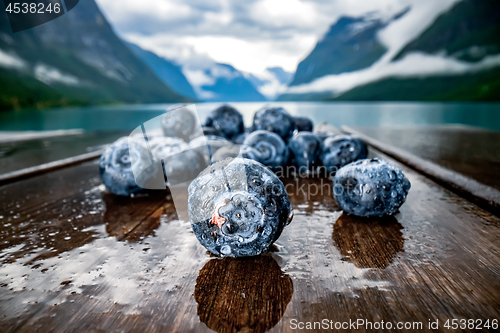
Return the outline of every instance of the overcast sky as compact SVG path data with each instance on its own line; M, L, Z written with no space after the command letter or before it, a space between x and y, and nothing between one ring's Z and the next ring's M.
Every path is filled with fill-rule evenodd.
M192 66L201 65L209 59L224 63L228 63L240 70L253 73L263 72L267 67L279 66L290 72L294 72L298 63L311 51L317 41L338 18L343 15L359 16L368 12L375 11L388 16L415 2L426 2L430 4L446 0L259 0L140 0L95 0L120 36L158 54Z

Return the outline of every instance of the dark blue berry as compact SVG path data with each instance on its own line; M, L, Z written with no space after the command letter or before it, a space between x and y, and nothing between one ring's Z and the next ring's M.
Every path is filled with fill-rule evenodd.
M317 132L314 133L324 142L327 138L330 138L335 136L337 135L333 132L327 131L319 131Z
M205 167L202 157L194 150L191 150L189 145L179 138L167 137L155 137L148 141L154 161L158 162L162 160L167 185L170 186L188 181L194 179Z
M233 144L232 142L222 137L209 135L207 136L202 136L195 139L189 142L189 148L197 152L201 156L202 156L205 162L205 166L211 165L211 160L214 154L221 148L227 146L232 146Z
M244 124L242 114L232 107L227 105L223 105L212 111L207 118L205 126L212 127L222 132L226 137L230 139L239 134L244 132Z
M151 151L154 160L159 161L167 158L184 150L189 149L189 145L183 140L179 138L171 137L154 137L148 140L149 148Z
M175 154L166 159L163 163L167 186L171 186L190 181L196 178L199 174L206 166L204 159L194 150L190 150L188 149Z
M106 148L99 161L99 167L100 175L104 184L109 191L117 195L128 196L143 190L137 183L142 185L148 182L148 178L158 175L157 165L149 163L151 162L148 150L140 141L133 138L123 137ZM137 182L134 176L134 170L137 175L141 177Z
M252 130L251 128L247 128L243 133L237 135L232 138L232 142L239 145L242 145L247 136L252 132Z
M303 131L307 131L312 132L314 127L314 125L311 119L307 117L300 116L298 117L294 117L297 129L299 132Z
M411 186L409 181L397 167L387 162L375 158L360 160L347 165L338 170L333 180L333 195L337 203L346 213L358 216L381 216L394 214L405 201Z
M236 144L232 144L219 148L213 155L211 160L213 164L214 163L225 160L225 159L230 158L242 157L241 154L241 146Z
M204 126L203 126L191 136L191 140L193 140L201 136L217 136L221 137L226 138L224 134L219 130L212 127Z
M262 109L261 109L255 113L253 121L253 130L266 130L277 134L286 142L293 136L296 126L294 118L284 109L280 107L273 107L271 108L267 107Z
M298 168L299 174L305 171L314 172L321 165L320 156L322 149L322 142L313 132L299 132L289 141L288 145L291 152L293 165Z
M255 160L273 169L283 167L287 164L289 157L289 150L286 144L280 136L272 132L262 130L258 130L248 135L243 144L243 150L242 148L243 157Z
M283 184L275 174L262 164L248 159L237 158L226 160L213 164L201 173L189 186L188 207L189 216L194 233L202 245L213 254L232 257L254 256L262 253L279 237L283 229L291 220L293 216L293 212L291 204Z
M161 124L163 131L164 135L168 137L177 137L182 139L188 142L191 135L195 132L197 125L197 118L193 112L188 107L181 105L170 107L167 111L161 118Z
M339 136L330 137L324 140L323 145L323 149L321 155L321 160L323 164L327 169L329 173L333 173L343 166L357 160L366 158L368 151L366 144L360 139L354 136L348 135L337 135Z

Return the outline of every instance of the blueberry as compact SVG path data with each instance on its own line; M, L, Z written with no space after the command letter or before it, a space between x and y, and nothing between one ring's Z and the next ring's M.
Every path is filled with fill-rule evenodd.
M189 142L189 148L197 152L201 156L202 156L205 162L205 166L211 165L211 160L213 156L220 148L233 145L232 142L224 138L216 136L209 135L207 136L202 136L195 139Z
M191 150L189 145L184 141L178 138L168 137L156 137L149 140L148 144L149 144L154 161L163 161L163 165L165 176L167 179L167 185L171 186L176 184L185 182L194 179L205 167L201 156L195 150Z
M164 169L167 185L171 186L190 181L196 178L199 174L206 166L205 161L199 153L194 150L185 150L169 157L164 163Z
M321 155L321 160L323 164L327 169L329 173L333 173L343 166L355 161L366 158L368 151L366 144L360 139L354 136L348 135L337 135L339 136L330 137L324 140L323 145L323 149Z
M189 148L189 145L183 140L179 138L171 137L154 137L148 140L149 147L151 151L154 160L158 161L163 159L167 159L169 157Z
M277 134L286 142L292 137L296 127L295 121L293 117L284 109L280 107L274 107L270 108L264 108L256 112L254 116L253 123L253 130L266 130Z
M258 130L248 135L244 142L242 151L243 157L255 160L273 169L283 167L287 164L289 157L289 150L286 144L280 136L275 133L263 130Z
M213 254L231 257L238 257L259 255L278 239L284 227L291 221L293 214L291 204L283 184L275 174L262 164L249 159L237 158L225 160L214 164L205 169L188 187L188 208L189 216L194 233L202 245Z
M232 142L236 144L242 145L247 136L252 132L252 128L246 128L244 132L235 136L232 138Z
M241 146L236 144L233 144L222 147L215 152L212 156L211 162L214 163L225 160L225 159L230 158L235 158L239 156L241 152Z
M193 140L201 136L217 136L221 137L226 138L224 134L219 130L212 127L204 126L196 132L191 136L191 140Z
M166 113L162 116L161 120L161 124L163 131L164 135L168 137L177 137L182 139L188 142L190 137L196 129L197 125L197 119L194 113L189 108L184 105L177 105L168 109Z
M311 119L307 117L300 116L298 117L294 117L297 129L299 132L303 131L307 131L312 132L314 127L313 123Z
M205 126L212 127L222 132L226 137L230 139L239 134L244 132L244 124L242 115L236 109L232 107L227 105L223 105L212 111L207 118Z
M299 132L289 141L288 145L290 150L292 154L292 162L295 167L299 169L298 172L303 172L303 170L310 172L314 172L321 164L320 160L320 156L322 149L322 142L314 133L310 132Z
M338 205L347 213L358 216L381 216L394 214L405 201L411 186L409 181L397 167L387 162L375 158L360 160L347 165L338 170L333 180L333 195Z
M109 191L117 195L129 196L142 190L137 184L134 175L133 169L141 171L141 177L149 177L148 174L157 174L152 170L147 169L151 167L149 162L149 153L146 147L142 145L140 141L127 137L123 137L118 140L106 148L99 161L99 167L100 175L104 184Z
M333 132L327 131L319 131L314 133L324 142L327 139L335 136L337 135Z

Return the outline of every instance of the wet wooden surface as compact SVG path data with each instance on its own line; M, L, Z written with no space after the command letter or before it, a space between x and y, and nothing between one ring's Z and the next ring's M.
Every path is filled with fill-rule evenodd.
M0 142L0 175L3 174L60 160L95 151L102 149L105 145L131 133L124 132L115 132L101 133L97 132L89 133L77 133L70 135L60 135L35 139L9 142Z
M382 142L405 150L413 154L471 178L479 182L500 190L500 133L479 128L462 125L450 125L446 126L380 127L359 127L354 129L359 131Z
M500 219L407 167L398 164L413 184L407 202L393 218L363 219L342 214L331 196L331 182L326 179L285 179L296 216L269 252L260 257L245 259L221 259L210 256L193 235L189 222L178 220L173 203L166 191L134 198L120 198L107 193L98 176L97 162L93 161L30 178L0 187L0 332L54 331L59 332L211 332L256 332L269 330L273 332L293 332L294 322L323 321L343 322L361 319L373 322L420 322L428 332L428 321L439 320L440 331L448 331L443 326L448 319L500 319ZM372 150L370 154L394 161ZM371 331L366 327L358 327L357 331Z

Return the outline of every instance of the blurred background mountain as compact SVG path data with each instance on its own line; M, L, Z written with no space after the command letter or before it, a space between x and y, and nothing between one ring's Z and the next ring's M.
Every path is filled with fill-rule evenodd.
M334 22L312 50L298 65L294 73L279 66L268 67L258 73L239 69L234 64L222 63L204 55L202 62L183 62L181 58L173 59L125 40L116 33L93 0L82 0L73 10L55 20L29 30L13 34L5 12L0 22L0 109L43 108L58 106L128 103L155 103L207 101L324 100L441 100L500 101L500 0L467 0L455 1L426 26L413 38L399 43L389 42L385 35L417 21L423 12L417 7L410 5L390 15L372 11L360 16L341 16Z

